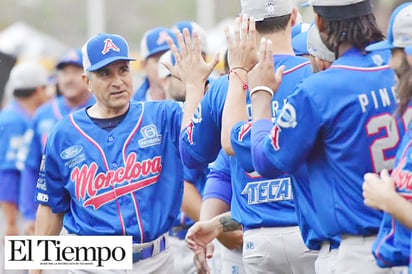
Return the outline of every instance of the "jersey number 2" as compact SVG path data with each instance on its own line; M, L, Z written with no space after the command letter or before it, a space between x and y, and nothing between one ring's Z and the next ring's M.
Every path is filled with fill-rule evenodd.
M370 136L378 133L385 128L387 135L377 139L371 144L370 149L370 154L372 162L374 168L374 172L379 172L384 169L392 170L395 160L395 156L389 158L385 156L385 151L390 149L394 149L399 143L401 139L399 126L394 116L389 113L377 116L370 119L366 126L368 136ZM404 128L405 132L409 124L412 119L412 109L408 108L402 118Z

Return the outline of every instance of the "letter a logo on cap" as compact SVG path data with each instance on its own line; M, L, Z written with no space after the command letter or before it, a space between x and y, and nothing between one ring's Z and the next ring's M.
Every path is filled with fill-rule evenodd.
M101 53L104 55L110 51L108 50L113 50L117 52L120 52L120 49L113 43L112 39L106 39L105 41L104 39L105 46L104 44L104 48Z

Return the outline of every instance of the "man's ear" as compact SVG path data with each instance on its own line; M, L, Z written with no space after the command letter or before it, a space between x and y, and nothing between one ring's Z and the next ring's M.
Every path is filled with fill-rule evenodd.
M91 85L89 77L85 74L82 74L82 79L85 84L86 84L89 91L90 93L91 91Z
M295 8L293 8L291 15L291 27L295 26L296 23L298 10Z

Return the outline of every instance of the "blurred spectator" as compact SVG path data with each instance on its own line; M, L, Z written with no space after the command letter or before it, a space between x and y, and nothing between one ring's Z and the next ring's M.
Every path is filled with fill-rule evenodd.
M0 190L0 205L5 217L5 235L18 235L19 231L17 226L18 206L18 198L22 171L24 170L24 165L27 154L27 147L23 144L29 141L33 136L25 133L31 122L32 116L38 107L48 99L46 92L47 78L47 73L43 67L37 63L19 63L11 71L8 84L11 88L13 96L12 100L0 113L0 179Z

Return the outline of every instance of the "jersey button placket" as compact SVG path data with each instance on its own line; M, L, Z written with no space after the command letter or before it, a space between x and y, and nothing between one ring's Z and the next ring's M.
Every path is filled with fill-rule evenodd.
M113 136L109 136L107 139L108 142L113 142L114 141L114 137Z

